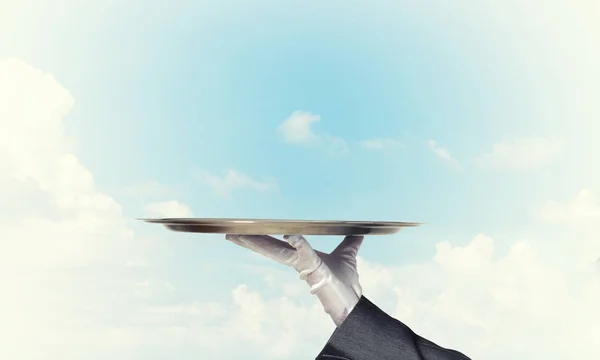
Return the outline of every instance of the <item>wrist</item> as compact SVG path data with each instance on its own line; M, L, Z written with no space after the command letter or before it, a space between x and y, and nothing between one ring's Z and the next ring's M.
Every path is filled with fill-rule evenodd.
M317 292L315 294L323 306L324 311L329 315L336 326L340 326L355 307L359 301L359 298L354 296L342 296L338 290L331 286L328 285L323 287Z
M306 281L311 288L311 293L317 296L323 306L324 310L332 319L336 326L339 326L351 312L359 301L360 296L353 287L339 280L337 277L333 276L327 265L323 263L322 265L306 277Z

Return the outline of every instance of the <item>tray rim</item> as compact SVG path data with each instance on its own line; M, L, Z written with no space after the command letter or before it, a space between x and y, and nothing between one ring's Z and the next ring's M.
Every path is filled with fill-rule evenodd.
M288 224L292 226L308 225L315 226L320 226L354 227L358 226L369 227L416 227L424 224L423 223L413 222L374 221L338 220L303 220L281 219L247 218L138 218L138 220L148 223L152 223L164 225L192 225L205 226L242 225L266 225L270 224L275 225L283 225Z

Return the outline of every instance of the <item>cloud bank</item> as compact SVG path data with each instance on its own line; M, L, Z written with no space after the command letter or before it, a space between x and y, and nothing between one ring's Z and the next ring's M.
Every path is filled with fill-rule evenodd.
M333 324L293 271L278 270L258 271L259 282L272 291L258 292L254 285L240 284L234 287L225 301L185 301L171 297L180 290L168 282L169 274L154 272L144 260L153 253L148 243L139 240L126 225L120 204L96 187L92 173L80 162L64 133L64 118L75 103L71 94L50 75L17 60L0 61L0 127L0 169L0 279L4 289L0 302L0 359L80 359L83 353L87 359L217 358L222 359L304 359L316 356L333 329ZM600 311L600 278L594 262L580 264L578 254L591 255L598 249L598 228L587 224L597 224L598 204L587 189L569 204L552 201L542 205L536 214L541 220L567 225L569 236L515 241L506 250L487 234L476 235L463 247L439 240L430 260L396 267L382 266L364 258L359 261L361 280L367 296L419 333L444 346L455 348L475 358L495 359L520 358L554 360L573 358L588 360L600 358ZM207 177L216 189L227 191L242 186L264 189L264 184L230 171L223 177ZM559 267L538 250L550 240L564 260ZM150 209L173 213L187 209L174 201L149 205ZM192 282L187 286L203 286L211 293L211 283Z
M491 152L485 153L479 156L475 159L476 164L482 169L494 171L524 171L537 169L549 165L553 162L562 154L565 149L565 144L559 140L536 137L534 138L518 138L506 139L494 145Z

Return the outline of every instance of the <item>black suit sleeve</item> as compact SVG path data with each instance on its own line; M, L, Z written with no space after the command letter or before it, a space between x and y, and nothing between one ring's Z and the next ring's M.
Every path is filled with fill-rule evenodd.
M471 360L467 357L456 351L443 348L417 335L404 324L388 315L363 296L343 323L335 331L322 351L316 359L321 360Z

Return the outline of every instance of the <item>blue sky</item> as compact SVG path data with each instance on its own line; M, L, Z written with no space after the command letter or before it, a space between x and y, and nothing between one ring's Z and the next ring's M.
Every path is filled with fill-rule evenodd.
M70 150L93 176L96 191L111 198L119 205L126 227L136 235L127 256L138 253L143 246L149 266L134 273L145 281L170 284L174 292L144 299L142 304L165 304L201 301L229 301L231 289L243 283L270 299L277 299L281 289L246 268L251 265L280 271L276 266L214 237L171 233L133 219L151 215L149 208L165 210L165 201L198 217L242 217L416 221L427 224L392 236L366 239L361 253L366 262L401 270L431 260L440 241L467 247L479 233L493 238L499 259L519 241L529 241L550 267L560 262L560 250L574 238L589 238L533 216L539 206L572 202L583 189L596 192L600 174L595 168L598 104L594 99L600 74L593 65L600 53L587 34L599 31L587 6L556 1L537 11L517 2L488 5L465 1L442 4L377 1L364 2L270 1L242 2L182 1L170 6L157 1L88 2L84 5L66 1L8 3L0 20L0 58L14 58L52 75L74 98L74 107L63 120ZM298 111L320 117L308 127L318 141L311 146L288 142L280 126ZM581 210L547 212L547 218L572 224L597 219L595 210ZM314 239L315 248L332 249L338 239ZM334 154L326 148L332 139L345 145L346 152ZM238 175L238 188L230 188L224 178L229 170ZM389 146L376 150L363 148L364 141L379 141ZM184 359L203 348L185 343ZM296 275L289 271L281 284L293 283ZM584 195L581 206L594 206ZM112 301L124 301L116 292Z
M411 15L397 11L398 18L380 18L382 10L374 11L373 18L365 17L358 7L344 11L334 7L318 11L309 4L297 4L294 11L271 5L244 10L222 9L207 22L197 5L198 14L165 13L150 10L148 20L130 27L131 14L107 15L107 22L95 20L89 31L71 35L69 50L78 54L79 72L54 73L79 100L68 120L84 161L100 171L97 183L115 188L150 178L183 191L182 200L206 216L243 216L343 218L382 218L424 221L446 227L460 219L473 219L479 206L490 202L489 192L525 194L538 187L538 180L514 185L515 177L494 181L480 174L472 174L472 158L506 136L537 135L544 131L528 120L536 108L525 99L538 85L527 80L526 71L508 46L498 50L495 43L463 37L469 25L445 20L455 27L434 33L413 19L409 24L401 22ZM407 148L383 154L364 153L354 148L345 158L323 158L323 152L286 147L277 136L276 127L296 109L322 116L314 131L344 138L351 146L363 139L392 137L405 144ZM282 195L262 194L259 207L255 193L225 204L191 184L191 168L199 167L220 175L230 167L257 179L276 177ZM463 173L452 173L436 160L424 143L433 138L467 164ZM431 198L465 208L448 214L447 206L432 206ZM462 225L452 231L473 231ZM500 195L497 201L511 201ZM505 205L516 206L520 199ZM209 204L207 214L201 204ZM82 77L83 72L98 75ZM489 52L499 55L490 60ZM97 35L97 42L87 36Z

